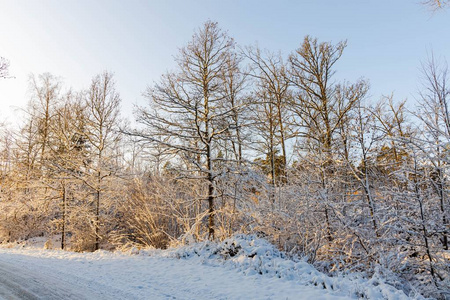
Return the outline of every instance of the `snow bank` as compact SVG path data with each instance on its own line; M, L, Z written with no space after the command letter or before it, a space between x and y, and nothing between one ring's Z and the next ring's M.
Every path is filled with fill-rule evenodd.
M240 234L218 243L208 241L169 250L140 250L139 255L161 256L180 259L197 260L201 263L214 266L222 265L230 269L235 269L249 276L266 276L296 282L302 285L314 286L346 296L353 298L400 300L411 299L402 291L386 283L384 279L378 274L369 279L365 279L360 275L330 277L314 268L314 267L303 260L287 258L285 254L267 241L254 235L244 235ZM421 295L415 295L413 299L424 299Z

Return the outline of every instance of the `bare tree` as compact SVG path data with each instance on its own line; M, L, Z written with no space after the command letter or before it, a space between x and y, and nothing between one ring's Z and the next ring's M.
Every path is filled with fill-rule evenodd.
M432 55L427 62L422 64L422 73L424 77L423 90L420 94L421 105L417 116L424 124L425 138L429 147L423 149L426 156L433 169L433 176L430 177L431 182L438 196L441 219L441 239L442 245L445 250L449 249L448 229L449 225L448 215L450 207L450 202L448 194L448 166L450 162L448 158L448 149L450 142L450 115L449 108L450 94L448 66L446 62L440 63Z
M378 238L379 234L375 211L375 200L374 181L374 177L372 173L374 169L373 154L374 149L383 135L380 131L376 130L376 119L370 112L370 110L364 107L362 101L368 91L368 87L364 84L361 85L351 88L338 93L339 97L354 97L358 99L356 102L353 117L350 140L354 140L351 148L357 148L357 157L361 159L360 163L351 160L348 155L344 155L344 159L347 161L347 165L353 176L360 185L369 210L369 217L373 226L373 231Z
M302 44L289 58L292 85L296 88L296 93L292 107L299 130L299 134L303 139L301 152L316 158L313 164L318 167L318 171L321 176L321 186L319 192L325 216L329 241L332 241L332 232L329 205L332 197L331 180L334 169L334 161L338 145L336 136L348 114L355 106L364 94L365 84L363 80L352 87L346 87L342 85L337 85L331 80L335 72L334 66L341 57L346 46L346 42L341 42L335 45L328 43L319 43L317 39L307 36ZM345 97L341 96L347 93Z
M54 222L61 234L61 249L65 249L67 244L66 239L67 232L70 232L70 226L67 225L70 218L70 208L71 202L74 202L76 191L84 182L80 179L83 170L87 163L86 159L87 155L86 140L84 136L83 130L86 125L87 117L81 102L81 94L72 93L70 90L55 110L50 129L52 133L49 143L51 154L46 160L47 165L52 174L52 185L55 190L58 190L60 199L60 216Z
M90 165L85 182L94 190L94 196L95 218L94 222L95 240L94 250L99 249L100 237L100 208L104 194L111 187L105 184L117 171L114 165L114 148L121 137L117 129L119 124L120 102L120 96L116 91L112 73L105 72L92 78L91 86L87 92L84 105L88 115L86 122L85 132L84 136L90 148Z
M230 128L230 120L236 108L227 103L224 92L223 75L229 73L231 68L235 68L234 64L230 57L235 42L214 22L208 21L193 36L188 45L182 48L176 59L178 64L178 72L164 75L160 83L147 90L146 96L150 101L150 108L138 108L137 113L137 120L146 127L145 131L137 132L143 139L164 146L172 151L180 159L180 163L185 164L185 175L204 181L206 185L206 195L200 197L208 202L208 236L211 240L215 237L214 222L217 171L216 166L217 162L224 159L220 157L218 149L219 141L225 138L229 138Z
M34 76L30 78L30 86L31 98L28 107L24 111L25 117L25 121L18 131L13 134L15 151L13 152L15 157L14 169L12 173L16 174L12 177L17 187L15 193L16 201L21 204L14 207L25 217L19 218L22 224L18 225L24 228L18 236L27 237L45 233L48 222L52 217L52 210L51 203L55 195L54 191L50 184L51 175L45 161L48 156L50 132L49 128L53 112L54 106L59 100L59 82L56 78L49 74L43 74L35 80Z

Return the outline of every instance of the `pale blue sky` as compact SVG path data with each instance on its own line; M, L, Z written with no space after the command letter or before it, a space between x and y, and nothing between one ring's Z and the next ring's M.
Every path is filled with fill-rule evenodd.
M419 84L420 64L432 50L436 56L450 58L450 11L431 12L417 0L354 0L266 1L160 0L147 1L81 0L0 0L0 55L10 59L11 73L17 78L0 81L0 120L7 117L12 121L10 105L24 106L28 99L26 92L28 74L48 72L62 77L67 85L76 89L87 87L91 78L106 69L115 73L118 88L123 100L123 111L126 116L131 116L133 104L145 104L142 94L148 84L158 80L161 74L174 67L173 56L190 39L194 30L208 19L218 21L220 26L241 45L257 44L263 48L288 54L300 45L305 35L317 37L321 41L337 42L344 39L348 39L348 46L337 66L336 78L353 81L362 76L370 81L372 98L376 100L383 94L394 93L397 99L414 98Z

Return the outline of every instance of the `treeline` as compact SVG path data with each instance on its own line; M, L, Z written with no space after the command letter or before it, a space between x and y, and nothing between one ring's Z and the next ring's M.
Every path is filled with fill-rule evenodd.
M347 42L329 43L307 36L298 48L287 57L254 47L238 47L232 38L214 22L206 22L176 56L177 67L144 92L149 105L135 108L136 127L132 128L120 116L120 96L116 90L112 74L106 72L94 77L89 87L82 91L65 90L60 80L49 73L30 78L31 99L20 130L3 129L1 148L0 238L4 242L24 240L37 236L60 237L60 244L52 246L80 251L138 246L165 248L172 244L225 238L237 232L256 233L267 238L290 254L303 256L318 267L331 273L341 271L363 271L370 275L378 273L411 295L418 291L427 296L442 298L449 297L450 278L448 169L450 141L449 91L447 68L432 58L422 66L424 80L417 107L412 110L405 101L395 102L392 96L373 102L368 96L368 81L340 82L334 78L335 66L344 52Z

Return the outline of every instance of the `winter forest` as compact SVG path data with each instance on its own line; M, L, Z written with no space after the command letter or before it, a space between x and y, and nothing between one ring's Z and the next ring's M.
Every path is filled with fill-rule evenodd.
M237 45L231 36L215 22L207 21L194 32L192 38L180 48L175 59L178 66L143 91L148 105L134 107L134 121L128 121L121 114L121 97L112 72L106 71L94 76L84 90L73 90L54 73L30 75L30 103L24 108L20 128L0 125L0 241L6 243L26 240L35 237L57 238L59 248L74 251L87 251L151 247L165 249L172 246L206 240L222 240L238 233L253 234L268 240L289 255L302 257L326 274L362 272L369 275L378 272L391 280L391 284L406 291L415 289L427 297L446 298L450 287L449 215L450 111L450 77L446 63L432 54L421 64L422 85L415 102L388 96L373 100L367 79L350 82L337 80L335 76L340 58L346 55L346 41L328 42L307 35L287 56L254 46ZM0 60L0 81L12 80L7 57Z

